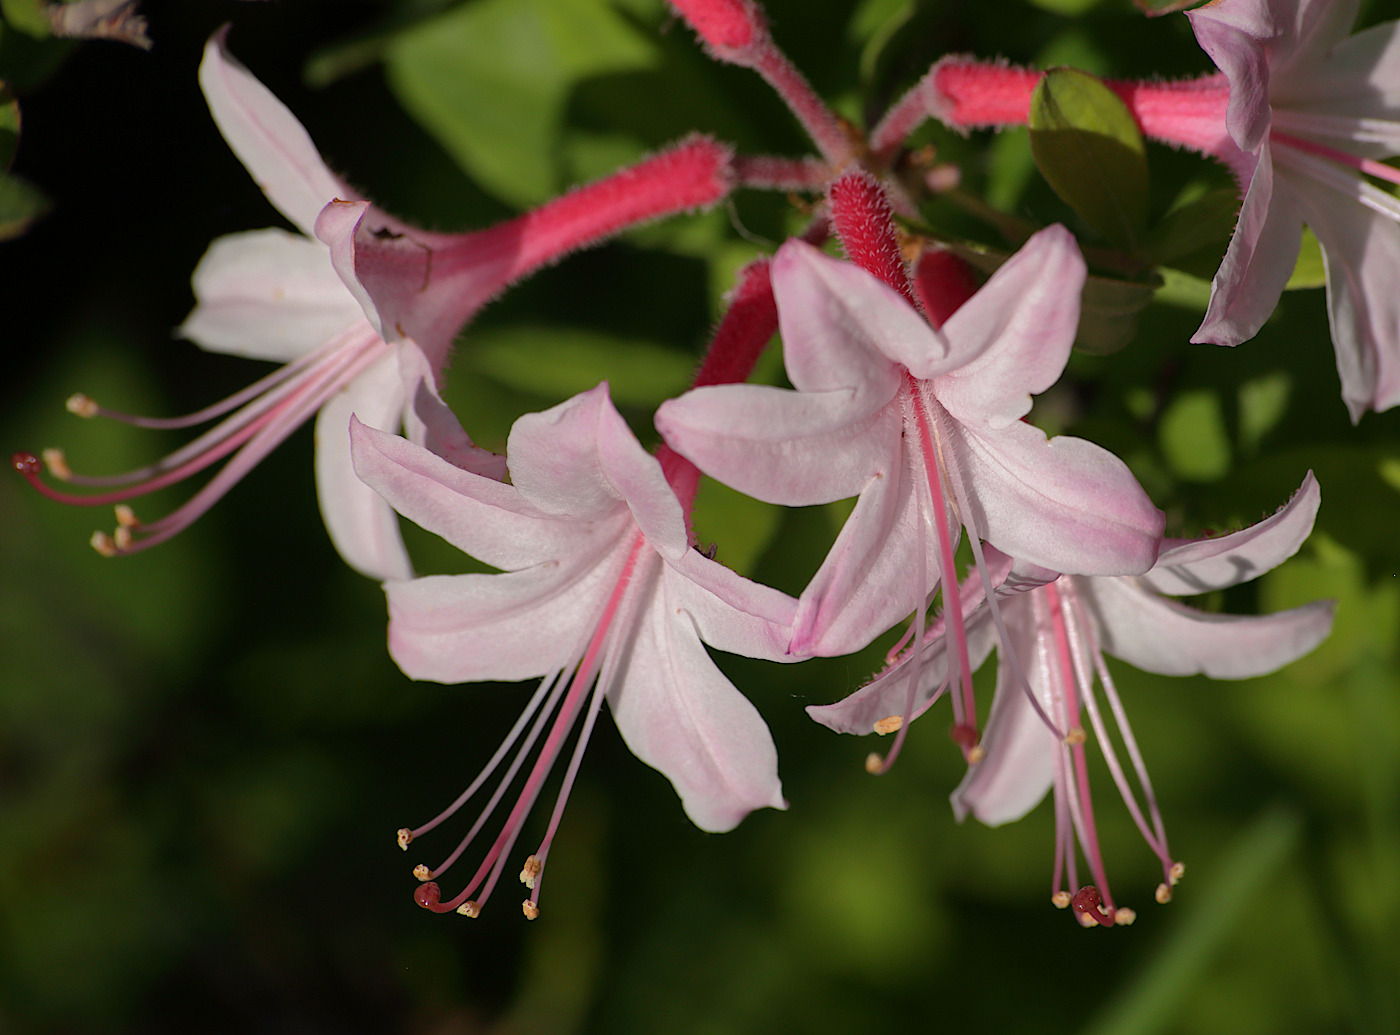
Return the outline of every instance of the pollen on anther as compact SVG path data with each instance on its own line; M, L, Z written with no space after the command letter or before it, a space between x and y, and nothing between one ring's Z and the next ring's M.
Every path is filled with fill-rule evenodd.
M1060 890L1055 893L1052 897L1052 904L1059 909L1066 909L1071 905L1072 897L1068 891Z
M536 882L542 870L543 862L535 855L531 855L527 859L519 876L519 881L532 891L536 887Z
M406 851L413 838L412 830L408 828L402 828L397 831L397 841L399 846L402 850Z
M1165 904L1171 901L1172 897L1172 891L1167 883L1162 883L1157 886L1154 897L1157 903L1161 904Z
M115 557L118 553L117 546L110 535L99 530L94 532L90 539L90 544L95 551L104 557Z
M525 918L532 921L538 918L539 914L539 910L536 904L527 899L522 904L522 911Z
M133 537L129 526L119 526L114 532L113 541L118 552L123 552L127 551L131 548L133 541Z
M96 416L99 412L99 408L95 401L83 393L75 393L67 399L65 405L68 412L81 417L89 418Z
M457 908L456 912L461 915L471 918L477 918L480 914L480 904L474 900L469 900Z
M71 469L67 463L64 451L59 448L52 447L43 449L41 454L45 466L52 477L58 480L67 481L71 479L72 475Z
M1098 921L1094 917L1087 913L1079 913L1076 918L1083 928L1088 929L1100 926Z
M1125 926L1131 926L1135 921L1137 916L1136 911L1128 907L1118 907L1114 912L1114 920L1116 925Z
M432 879L434 875L432 871L425 865L420 863L413 868L413 876L422 883Z
M898 731L903 725L903 715L891 715L876 721L873 726L873 731L882 736Z
M865 768L867 772L872 775L878 775L882 773L884 768L884 759L878 753L872 752L867 757L865 761Z
M966 755L966 760L969 765L975 765L984 760L986 753L985 749L982 745L978 744L969 749Z
M135 515L134 511L128 504L117 504L114 508L116 519L120 527L124 529L130 529L138 526L139 522Z
M1082 727L1076 726L1068 730L1064 738L1064 744L1071 746L1080 745L1085 743L1087 738L1085 730Z
M1178 861L1173 863L1169 871L1169 880L1172 887L1178 884L1184 875L1185 869L1184 863Z

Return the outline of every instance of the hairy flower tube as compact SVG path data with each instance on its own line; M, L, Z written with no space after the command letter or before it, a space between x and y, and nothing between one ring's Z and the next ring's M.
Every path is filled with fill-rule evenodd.
M44 455L52 477L98 491L86 495L61 492L40 481L38 459L18 453L12 463L46 494L69 504L119 505L117 534L96 533L92 544L103 554L129 553L161 542L189 525L307 419L317 414L316 478L321 507L331 539L347 562L372 578L405 578L412 573L392 510L353 474L345 430L351 413L385 431L403 426L412 438L485 475L502 476L502 462L436 419L436 394L455 334L479 309L509 285L571 252L640 222L712 204L726 195L734 182L730 149L700 136L493 228L464 234L431 233L408 226L364 201L325 166L308 134L287 108L228 54L222 32L209 40L200 72L200 83L223 136L272 202L301 234L271 228L216 239L193 275L197 304L180 333L206 348L285 364L244 391L187 417L162 419L132 417L105 409L83 395L70 399L69 408L82 416L106 416L148 427L185 428L222 418L213 428L154 465L107 478L75 475L59 450ZM185 504L159 521L139 521L126 501L183 480L229 457L227 464Z
M1269 615L1243 616L1202 612L1169 599L1222 589L1257 577L1293 555L1311 530L1321 495L1312 473L1280 512L1242 531L1210 539L1166 541L1154 567L1139 577L1091 577L1013 570L1009 558L991 553L1007 636L999 640L979 582L965 596L965 618L977 665L996 647L999 657L995 695L982 744L985 752L950 797L958 819L970 814L992 826L1020 819L1053 788L1057 831L1051 900L1060 908L1072 906L1084 926L1131 922L1133 911L1114 905L1096 827L1087 765L1085 718L1123 802L1164 873L1155 898L1164 904L1184 869L1169 850L1165 828L1143 757L1104 655L1113 655L1154 674L1240 679L1268 674L1313 650L1331 630L1333 606L1323 601ZM948 658L940 620L921 643L910 646L870 683L836 705L809 707L811 717L837 731L860 734L890 732L926 711L948 687ZM1094 883L1080 887L1076 843ZM1128 760L1124 766L1108 725L1111 718ZM1141 804L1129 778L1129 766L1141 791Z
M1138 573L1153 565L1163 520L1122 461L1088 441L1062 436L1052 440L1022 419L1037 394L1059 379L1077 327L1084 265L1070 233L1058 225L1037 234L936 330L901 291L856 265L834 259L797 240L784 244L774 261L773 277L787 374L796 391L751 385L699 388L660 407L655 421L669 444L711 476L761 500L786 505L820 504L858 495L856 506L799 603L789 649L796 655L839 655L858 649L911 612L919 627L930 594L942 583L949 613L960 614L952 558L963 526L976 552L984 539L1014 557L1058 571L1094 574ZM972 757L978 736L965 645L956 623L949 633L959 646L963 694L954 698L955 736ZM878 244L888 233L888 216L866 236L842 230L848 249L893 278L905 277L896 251ZM841 191L832 190L837 227L846 225Z

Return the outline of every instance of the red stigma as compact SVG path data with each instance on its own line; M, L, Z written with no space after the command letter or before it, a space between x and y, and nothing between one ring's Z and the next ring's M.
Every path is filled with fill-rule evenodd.
M1082 888L1072 897L1071 904L1077 918L1087 916L1096 923L1105 927L1110 927L1114 925L1113 910L1105 911L1102 907L1102 896L1096 887L1090 885Z
M420 885L414 890L413 897L416 904L425 909L437 911L440 901L440 888L436 882L429 881Z
M31 482L40 475L40 461L33 453L21 451L13 454L10 459L11 467Z

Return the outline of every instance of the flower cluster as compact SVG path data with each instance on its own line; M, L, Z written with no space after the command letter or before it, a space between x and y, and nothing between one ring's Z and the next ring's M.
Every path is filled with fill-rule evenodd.
M890 768L916 719L948 693L953 740L969 768L952 795L954 812L994 825L1018 819L1053 790L1056 829L1052 899L1090 927L1130 923L1136 914L1111 894L1089 786L1090 740L1163 873L1155 898L1167 902L1184 868L1169 849L1161 810L1106 655L1155 673L1237 679L1268 673L1314 649L1332 627L1325 601L1270 615L1222 615L1173 602L1251 580L1295 554L1311 530L1321 493L1311 472L1284 508L1251 527L1204 539L1166 539L1167 521L1124 461L1089 439L1042 431L1033 401L1060 382L1084 328L1090 279L1116 269L1150 282L1152 255L1115 239L1086 248L1065 224L1017 227L1000 246L971 247L923 221L925 202L951 181L907 142L929 116L959 130L1028 122L1043 133L1047 76L1001 63L945 56L867 134L836 117L781 51L756 0L671 0L712 58L754 70L772 85L811 140L813 154L796 159L750 154L700 134L496 226L457 234L423 231L381 210L329 169L296 117L229 53L225 31L208 42L198 79L221 134L289 225L218 238L193 273L196 306L179 333L204 348L282 364L242 392L185 418L134 418L75 395L72 412L159 428L213 427L156 463L118 476L77 475L60 449L14 456L14 466L43 494L67 504L116 506L117 529L92 538L106 556L145 550L184 529L305 421L316 417L315 480L329 537L348 565L385 584L390 655L410 678L446 683L540 680L516 724L470 785L435 819L397 835L405 850L481 796L481 813L437 866L417 865L419 905L476 916L497 886L551 771L569 756L543 839L522 862L526 917L535 918L549 850L604 701L631 752L666 776L698 828L726 832L757 807L786 808L773 740L759 712L721 670L707 648L782 664L853 653L902 626L883 670L844 700L807 711L842 734L898 733L891 751L869 758L872 773ZM1243 197L1194 342L1237 346L1260 330L1293 272L1307 224L1321 245L1342 396L1353 420L1400 402L1400 202L1373 181L1400 182L1383 158L1400 152L1400 54L1395 23L1348 37L1357 4L1343 0L1219 0L1188 15L1201 46L1220 72L1189 82L1108 82L1082 124L1055 108L1081 134L1121 110L1141 134L1223 161ZM603 384L514 422L503 457L478 446L443 399L452 349L481 308L535 271L636 225L715 206L741 190L799 192L805 228L741 271L690 390L656 409L657 451L646 450ZM744 577L699 548L691 514L702 474L765 503L792 508L854 499L844 525L796 597ZM416 576L399 531L400 514L496 572ZM224 464L174 513L149 521L128 501ZM490 824L495 833L471 877L449 896L438 883ZM786 386L749 382L757 360L777 333ZM998 659L991 708L979 707L972 675L995 650ZM1038 151L1052 185L1075 172Z

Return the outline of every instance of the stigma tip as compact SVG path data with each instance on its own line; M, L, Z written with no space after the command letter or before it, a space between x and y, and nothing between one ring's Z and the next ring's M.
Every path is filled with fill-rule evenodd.
M413 897L415 902L422 908L433 910L440 904L440 886L434 882L428 882L421 885L414 890Z
M29 452L17 452L11 455L10 461L12 468L27 478L33 478L38 476L40 466L38 458Z

